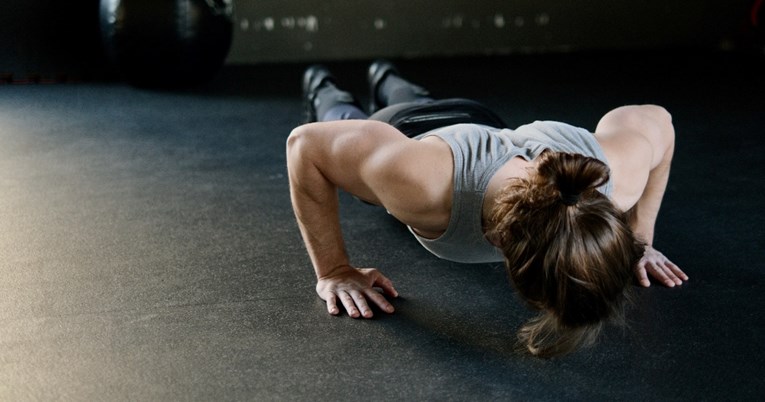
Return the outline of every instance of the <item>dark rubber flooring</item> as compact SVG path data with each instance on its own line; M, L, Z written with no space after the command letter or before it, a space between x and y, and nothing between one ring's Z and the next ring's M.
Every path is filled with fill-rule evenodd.
M0 87L0 400L413 400L762 400L765 392L765 60L760 56L682 51L400 61L400 70L438 95L471 97L490 105L513 126L539 119L557 119L592 129L605 111L627 103L658 103L671 110L677 131L676 160L657 227L656 245L690 274L691 281L676 290L657 286L639 291L626 328L610 327L597 345L560 359L540 360L513 353L514 332L530 313L516 298L500 265L465 265L440 261L421 249L402 227L384 213L342 194L342 220L354 264L378 267L392 279L403 297L395 302L397 313L364 320L328 316L314 292L314 277L290 208L284 153L285 138L302 117L299 83L303 65L227 67L208 89L181 92L139 90L117 82ZM365 62L330 63L342 83L353 90L364 90Z

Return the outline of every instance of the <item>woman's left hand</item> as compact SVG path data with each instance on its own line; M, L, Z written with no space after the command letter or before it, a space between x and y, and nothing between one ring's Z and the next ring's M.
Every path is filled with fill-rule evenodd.
M669 287L673 287L677 285L682 285L683 281L687 281L689 278L683 271L660 252L651 246L646 246L644 254L638 263L636 269L636 274L641 285L645 287L650 286L650 282L647 276L648 272L655 279Z

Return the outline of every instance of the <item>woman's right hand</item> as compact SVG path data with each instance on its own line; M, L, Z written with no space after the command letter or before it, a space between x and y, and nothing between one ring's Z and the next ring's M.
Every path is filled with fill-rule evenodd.
M386 313L394 313L394 308L376 288L381 288L385 294L391 297L398 297L398 293L393 286L392 282L375 268L355 268L348 265L344 265L336 268L318 279L316 290L318 294L326 303L329 314L335 315L339 314L338 300L352 318L370 318L374 316L368 301L373 303Z

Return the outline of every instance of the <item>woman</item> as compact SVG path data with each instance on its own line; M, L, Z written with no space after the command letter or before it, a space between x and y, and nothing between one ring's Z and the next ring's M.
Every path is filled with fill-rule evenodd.
M331 74L321 66L307 69L303 83L308 119L320 121L295 128L287 141L291 197L299 227L318 278L317 293L326 301L329 314L340 314L338 303L353 317L372 317L370 302L389 314L394 308L374 287L379 287L391 298L398 295L390 280L375 269L360 269L351 265L339 227L337 189L343 189L368 203L380 205L409 228L423 247L442 258L465 263L505 261L513 285L532 308L541 312L519 330L519 339L529 352L542 357L563 354L594 341L604 322L620 317L634 273L642 286L649 286L648 274L671 288L689 278L652 245L654 226L668 178L674 144L674 131L669 114L663 108L651 105L621 107L604 115L594 133L559 122L535 122L510 131L494 113L474 102L460 99L434 101L424 89L403 79L389 62L374 62L369 69L372 117L363 112L351 94L338 89Z

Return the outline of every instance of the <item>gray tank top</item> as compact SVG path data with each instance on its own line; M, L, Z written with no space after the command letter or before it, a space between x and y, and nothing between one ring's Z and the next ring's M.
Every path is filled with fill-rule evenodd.
M586 130L563 123L550 121L537 121L513 130L470 124L461 124L439 128L414 138L419 139L435 135L450 145L454 160L454 185L451 216L446 231L437 239L428 239L418 235L409 228L422 246L440 258L456 262L471 263L499 262L505 260L500 251L485 239L482 224L482 208L485 192L490 180L500 167L514 157L519 156L527 160L532 160L548 149L553 151L575 153L596 158L608 164L603 151L593 135ZM610 197L613 185L610 181L598 190Z

